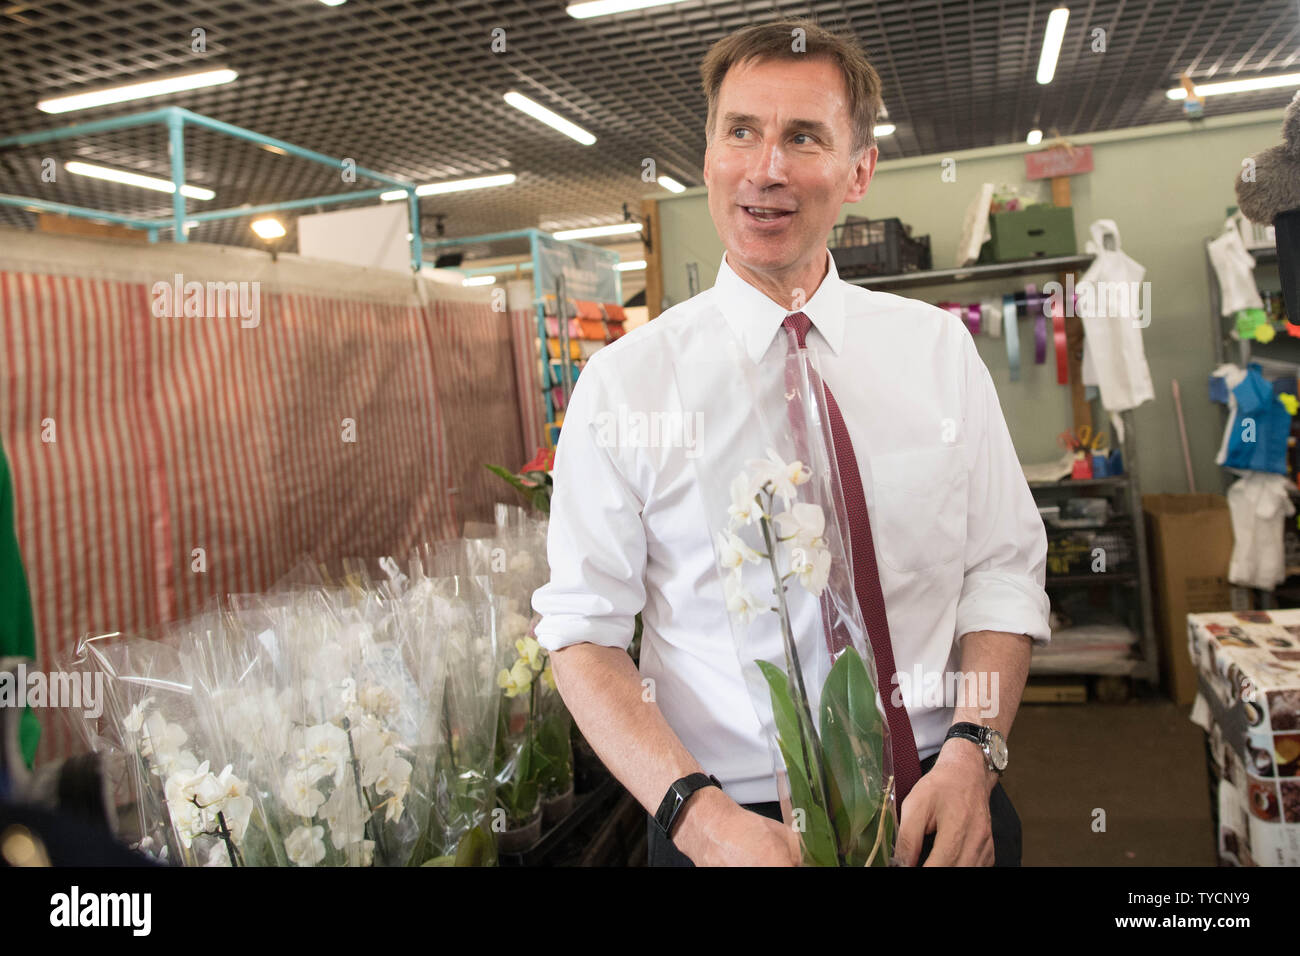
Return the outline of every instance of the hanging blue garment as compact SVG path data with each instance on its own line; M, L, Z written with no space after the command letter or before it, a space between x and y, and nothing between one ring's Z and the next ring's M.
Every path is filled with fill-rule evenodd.
M1286 453L1292 418L1278 398L1271 383L1264 379L1259 364L1251 363L1245 378L1232 390L1237 406L1224 465L1228 467L1281 474L1286 474Z

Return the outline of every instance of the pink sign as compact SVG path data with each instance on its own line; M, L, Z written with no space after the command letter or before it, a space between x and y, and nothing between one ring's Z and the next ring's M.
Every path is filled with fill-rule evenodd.
M1031 180L1074 175L1093 171L1093 161L1091 145L1069 149L1058 147L1024 155L1027 178Z

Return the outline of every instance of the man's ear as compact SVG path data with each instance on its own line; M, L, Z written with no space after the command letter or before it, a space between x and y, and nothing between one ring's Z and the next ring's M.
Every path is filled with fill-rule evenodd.
M852 170L848 187L843 202L848 203L858 202L864 197L874 173L878 156L878 147L874 144L863 150Z

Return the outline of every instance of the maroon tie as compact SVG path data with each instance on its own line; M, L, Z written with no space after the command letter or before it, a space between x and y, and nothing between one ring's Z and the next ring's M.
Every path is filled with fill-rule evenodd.
M891 706L892 693L887 689L896 669L864 491L851 440L836 401L828 386L822 382L850 532L855 591L873 651L882 700L890 727L897 800L897 806L901 809L904 799L921 776L920 762L909 717L904 706ZM798 348L806 348L806 336L812 322L802 311L786 316L782 325L796 333Z

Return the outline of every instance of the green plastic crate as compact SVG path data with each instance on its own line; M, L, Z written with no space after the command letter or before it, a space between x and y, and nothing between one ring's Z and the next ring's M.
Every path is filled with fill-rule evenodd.
M995 213L990 216L992 258L996 262L1007 262L1028 259L1077 255L1072 208L1047 205L1034 205L1018 211Z

